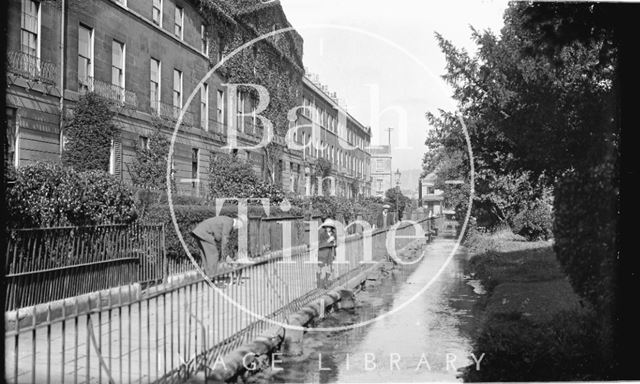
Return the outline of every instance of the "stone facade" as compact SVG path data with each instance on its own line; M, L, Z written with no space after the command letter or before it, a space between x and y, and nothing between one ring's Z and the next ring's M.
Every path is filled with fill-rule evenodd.
M198 85L205 75L239 44L238 37L245 41L277 28L289 27L279 1L264 3L258 0L104 0L84 1L78 0L52 1L8 0L7 66L7 116L9 124L9 160L18 167L35 161L59 161L63 149L65 120L71 118L76 101L86 92L92 91L119 104L116 124L121 128L121 138L113 145L110 172L125 181L131 181L128 165L134 160L136 146L141 145L159 124L169 138L173 133L177 117L191 96L191 103L184 110L182 123L175 136L173 167L179 193L199 195L205 190L209 167L216 154L229 152L226 148L229 126L238 128L238 145L250 146L260 142L261 131L250 116L244 118L246 124L238 125L234 113L239 112L238 101L246 95L229 94L224 71L217 71L205 80L207 93ZM343 154L345 162L340 162L328 152L315 153L315 158L324 157L334 161L338 195L350 196L348 185L360 180L359 194L367 192L368 152L362 147ZM285 148L277 165L276 179L285 189L305 193L310 164L302 150ZM268 46L279 60L287 60L292 76L304 77L302 39L296 32L270 39ZM299 96L301 106L303 93L329 110L332 98L305 79ZM239 150L239 155L251 161L257 172L265 174L265 156L262 149ZM370 131L350 116L345 123L345 133L352 132L365 143L369 142ZM328 140L336 149L339 135L322 126L323 136L337 136ZM249 112L256 106L248 101L240 109ZM153 73L153 61L160 63L157 78ZM284 144L284 137L278 137L278 143ZM299 111L301 122L306 117Z
M371 193L373 196L384 197L385 192L389 189L395 187L393 182L394 178L392 167L392 157L389 145L381 145L370 148L371 156L371 178L372 176Z

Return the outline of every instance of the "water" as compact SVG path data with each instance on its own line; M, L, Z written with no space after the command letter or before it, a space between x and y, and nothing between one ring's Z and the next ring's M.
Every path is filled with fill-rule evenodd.
M419 265L395 272L377 286L368 289L358 295L358 307L353 310L343 310L330 314L316 325L326 327L359 323L395 309L398 311L366 326L349 330L328 332L310 332L305 334L303 355L299 357L283 357L283 362L277 365L281 370L268 369L252 377L249 382L321 382L319 383L460 381L458 369L473 363L471 344L472 337L478 324L477 315L474 305L479 297L463 274L468 256L463 252L458 252L430 287L414 301L406 305L407 300L416 294L436 275L453 248L454 239L438 239L427 246L425 258Z

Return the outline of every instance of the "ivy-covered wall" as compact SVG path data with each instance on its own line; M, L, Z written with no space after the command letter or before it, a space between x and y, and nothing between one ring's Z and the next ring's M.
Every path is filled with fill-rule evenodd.
M229 58L229 53L246 43L267 33L290 26L279 3L275 2L265 5L259 1L228 1L224 3L201 0L201 9L211 26L208 32L213 44L211 51L212 62L217 62L219 50L228 59L219 70L219 74L230 83L256 84L265 87L269 93L269 106L260 114L271 121L276 136L283 139L290 125L287 117L289 110L301 104L302 80L304 73L302 62L302 38L294 30L260 40ZM264 158L264 178L275 184L281 180L280 162L286 149L283 145L273 141L260 151ZM241 87L239 91L246 93L251 106L258 105L258 94L254 87ZM263 126L258 119L258 127Z

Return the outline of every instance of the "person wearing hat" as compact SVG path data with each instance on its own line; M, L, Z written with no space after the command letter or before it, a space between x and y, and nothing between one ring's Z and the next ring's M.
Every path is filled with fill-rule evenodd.
M220 260L226 260L227 245L231 231L241 229L247 219L243 217L233 218L226 216L216 216L205 220L196 226L191 233L196 240L202 254L203 268L208 277L213 277L217 274Z
M317 288L328 289L330 284L330 280L332 276L332 266L335 256L335 248L337 244L336 233L336 226L334 222L331 218L326 218L320 227L320 230L318 238L318 254L319 268L316 273L317 279Z

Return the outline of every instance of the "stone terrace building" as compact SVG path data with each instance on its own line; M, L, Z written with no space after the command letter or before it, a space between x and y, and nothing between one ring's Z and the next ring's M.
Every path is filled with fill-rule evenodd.
M9 0L7 55L7 105L9 160L16 166L36 161L59 161L64 145L64 124L72 115L75 103L85 93L94 92L119 104L117 122L121 130L120 139L112 144L109 172L126 181L132 180L128 166L134 159L136 146L146 145L156 125L169 136L172 132L179 113L190 95L195 91L193 100L186 110L176 140L172 165L180 193L199 195L205 189L210 162L215 161L216 154L229 152L225 148L229 125L238 128L238 145L249 146L260 142L262 128L255 117L236 117L235 112L249 113L256 108L258 101L244 89L230 94L224 83L261 83L261 79L277 75L287 77L295 87L293 94L297 105L303 105L303 93L310 99L328 103L332 99L305 78L302 63L302 38L294 31L266 39L237 55L236 61L246 64L266 61L274 73L262 73L253 65L253 77L233 67L216 71L200 89L195 89L205 74L241 44L265 33L290 26L278 1L264 3L258 0ZM352 153L340 152L336 144L339 137L326 139L334 148L321 154L335 163L338 193L348 196L349 184L358 179L361 193L367 190L368 156L365 150L370 131L350 117L344 139L363 145ZM256 171L266 173L268 167L285 189L302 192L306 157L303 152L284 148L272 165L262 149L238 150L238 155L250 159ZM276 142L284 145L282 132L288 128L280 124L275 128L280 134Z
M372 178L371 193L373 196L384 197L387 190L394 187L393 182L392 157L389 144L370 147L371 159L371 174Z
M301 136L296 138L302 143L312 142L313 146L307 147L302 155L307 165L305 172L305 192L310 193L309 189L315 180L310 180L310 171L308 164L313 165L320 157L329 161L331 165L331 171L330 176L334 179L329 187L331 191L322 191L344 197L353 197L357 195L369 195L370 187L370 156L366 149L370 143L371 130L360 123L340 106L335 93L329 92L328 88L317 80L317 76L311 75L303 79L303 106L308 108L300 110L298 126L313 124L319 125L320 137L312 137L310 126L301 130ZM312 111L316 110L316 121L314 121Z

